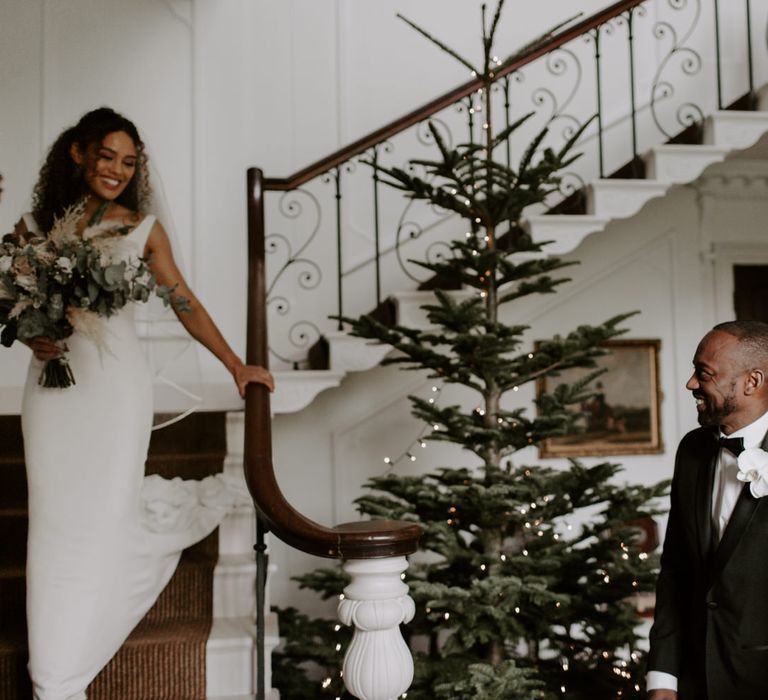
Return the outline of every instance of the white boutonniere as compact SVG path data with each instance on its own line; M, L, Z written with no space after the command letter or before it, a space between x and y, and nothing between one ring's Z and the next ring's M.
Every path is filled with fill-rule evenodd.
M739 471L737 476L739 480L750 484L750 491L755 498L759 498L768 495L768 453L760 448L750 448L745 450L738 456L738 463Z

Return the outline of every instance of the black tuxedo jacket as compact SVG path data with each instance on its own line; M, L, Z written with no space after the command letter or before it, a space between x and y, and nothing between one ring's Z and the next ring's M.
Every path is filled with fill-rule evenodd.
M768 700L768 503L768 499L755 499L745 484L719 544L714 545L712 519L712 491L718 448L715 432L708 428L698 428L684 437L678 450L671 492L671 507L658 580L655 619L650 635L649 670L668 672L678 678L679 700ZM762 447L768 449L768 437Z

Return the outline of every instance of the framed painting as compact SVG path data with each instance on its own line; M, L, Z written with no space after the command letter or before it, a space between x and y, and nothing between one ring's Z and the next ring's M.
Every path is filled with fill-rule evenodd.
M595 395L580 406L582 416L577 423L583 430L572 435L547 439L540 444L540 456L545 457L568 457L662 453L663 449L660 430L660 396L658 362L660 340L613 340L603 344L609 353L597 359L597 367L606 370L592 383ZM558 384L574 382L593 370L573 368L562 372L559 377L539 379L537 390L540 395L552 389Z

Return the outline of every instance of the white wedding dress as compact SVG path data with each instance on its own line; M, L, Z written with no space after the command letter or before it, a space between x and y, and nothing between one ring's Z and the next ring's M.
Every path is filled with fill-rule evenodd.
M43 363L32 357L25 388L22 415L29 493L29 527L27 577L27 606L31 676L36 700L82 700L89 683L114 655L157 598L173 574L182 550L209 534L233 506L242 503L245 495L238 485L220 475L199 482L143 477L152 423L152 378L135 330L132 303L125 308L104 322L106 349L99 350L92 341L76 333L67 339L67 354L76 384L66 389L46 388L37 385ZM155 217L147 216L122 242L120 257L141 256Z

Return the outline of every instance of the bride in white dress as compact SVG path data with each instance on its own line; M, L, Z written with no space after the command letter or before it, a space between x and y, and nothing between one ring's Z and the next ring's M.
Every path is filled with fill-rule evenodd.
M235 498L222 479L210 478L201 482L168 482L156 477L143 478L152 421L152 379L134 328L132 304L104 322L107 350L100 351L92 341L76 333L66 339L66 354L77 384L64 389L42 387L37 383L44 362L62 354L61 345L43 337L28 342L33 352L25 389L22 416L29 494L29 528L27 578L27 607L31 674L35 700L83 700L87 686L116 652L154 602L173 573L182 550L213 531ZM147 193L147 167L143 144L133 123L108 108L91 111L58 138L50 150L35 190L33 212L22 219L18 229L49 231L54 217L85 197L83 227L97 218L132 228L123 241L122 257L146 257L157 280L188 300L191 311L176 314L189 333L211 351L230 371L241 395L249 382L263 383L272 389L272 378L264 368L245 365L231 349L178 270L165 229L153 216L140 213Z

